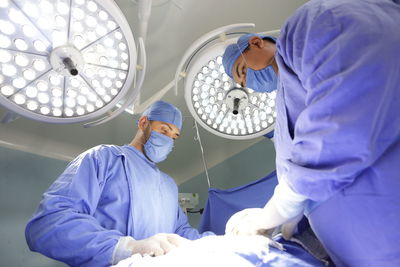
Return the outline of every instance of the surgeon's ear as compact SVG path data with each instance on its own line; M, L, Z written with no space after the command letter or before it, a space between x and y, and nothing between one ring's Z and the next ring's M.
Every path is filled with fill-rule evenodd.
M264 44L263 45L263 40L259 37L257 36L253 36L255 37L250 38L248 42L249 42L250 49L251 47L262 48Z
M150 122L147 117L148 116L143 116L139 119L138 124L139 129L143 131L143 133L148 126Z

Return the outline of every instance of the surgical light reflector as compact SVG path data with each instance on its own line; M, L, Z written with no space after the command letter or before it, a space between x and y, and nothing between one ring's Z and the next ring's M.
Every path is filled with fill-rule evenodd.
M249 88L243 88L232 80L225 72L222 62L222 56L226 47L231 43L236 42L237 36L229 39L221 38L221 28L209 33L220 37L213 38L206 35L197 40L186 52L178 68L176 75L176 81L180 74L184 79L185 99L190 112L196 121L204 128L210 132L219 136L227 138L240 140L253 138L265 135L273 130L276 116L275 105L276 91L269 93L263 93L257 92ZM236 27L234 24L229 27Z
M28 118L51 123L73 123L86 121L100 116L115 107L118 102L125 98L130 89L136 70L137 53L134 39L128 24L118 6L111 0L92 1L86 0L0 0L0 103L9 110Z
M194 117L204 127L221 136L232 138L236 137L238 138L258 135L266 131L270 130L274 123L276 115L275 106L276 91L269 93L259 93L249 88L242 88L231 79L225 72L222 65L222 56L219 55L206 61L202 64L195 64L194 71L189 72L192 79L188 78L188 83L192 80L190 88L186 92L186 100Z

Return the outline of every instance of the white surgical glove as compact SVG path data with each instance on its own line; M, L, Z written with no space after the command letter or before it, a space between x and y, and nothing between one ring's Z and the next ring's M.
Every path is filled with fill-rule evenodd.
M140 240L136 240L128 236L120 238L117 244L115 249L112 263L115 264L124 259L134 254L139 254L143 256L147 255L152 256L160 256L165 254L169 252L175 248L186 244L190 242L189 240L178 235L174 234L161 233L152 236L146 239Z
M299 222L300 222L304 215L302 213L300 214L281 226L281 232L284 239L289 240L290 240L293 235L297 229L297 226Z
M225 230L226 234L243 235L252 235L270 233L276 227L292 221L290 220L296 220L296 225L299 220L300 215L302 215L306 198L303 196L293 191L285 181L283 178L275 188L274 194L264 208L257 208L245 209L233 215L228 221ZM288 225L286 237L287 237L293 233L294 226Z

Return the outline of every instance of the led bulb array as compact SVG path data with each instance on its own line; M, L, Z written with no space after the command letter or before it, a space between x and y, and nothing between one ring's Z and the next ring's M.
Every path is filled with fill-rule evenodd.
M80 117L97 111L112 101L126 86L130 63L130 53L127 39L123 31L109 11L97 2L90 0L0 0L0 96L28 111L44 116L57 118L67 118ZM55 68L50 59L52 52L58 47L67 47L65 51L74 50L84 61L80 66L75 62L79 71L77 76L66 75Z
M239 136L244 136L258 133L263 131L274 124L276 115L275 108L275 104L276 92L266 93L259 93L249 88L236 88L240 86L235 84L225 72L222 63L222 57L218 56L210 60L198 70L192 85L191 98L192 104L199 119L206 125L219 132L224 135ZM246 101L238 102L238 109L234 113L233 102L238 92Z

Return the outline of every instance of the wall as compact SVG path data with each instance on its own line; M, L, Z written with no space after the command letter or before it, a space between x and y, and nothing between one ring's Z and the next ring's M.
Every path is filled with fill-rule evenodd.
M18 267L22 266L39 267L60 267L65 265L42 256L40 254L31 252L26 244L24 233L26 223L33 213L38 205L42 194L66 167L67 162L43 157L27 153L0 147L0 237L0 266Z
M266 138L265 138L241 152L229 158L223 162L213 167L208 170L211 184L211 187L222 189L226 189L239 186L250 183L250 182L266 176L274 170L275 170L275 150L272 141ZM199 204L197 208L203 208L207 200L208 192L208 185L205 172L202 173L179 185L179 192L195 193L199 193ZM197 213L193 214L188 213L189 221L193 227L197 227L201 215ZM204 152L207 159L207 151Z

